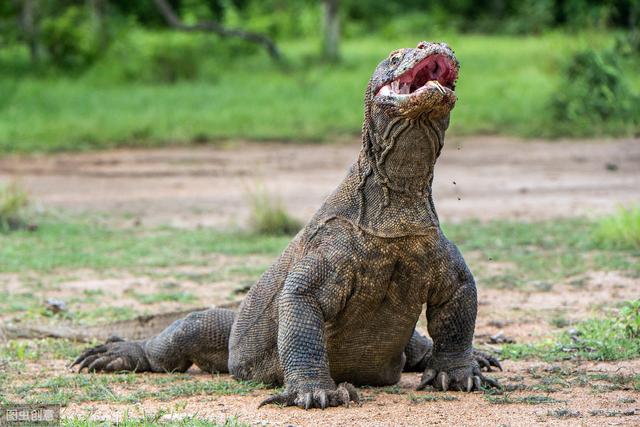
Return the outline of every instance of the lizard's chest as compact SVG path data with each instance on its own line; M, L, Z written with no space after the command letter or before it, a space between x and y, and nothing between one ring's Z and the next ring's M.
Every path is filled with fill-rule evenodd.
M424 278L424 251L419 239L405 241L396 239L390 241L382 239L367 242L359 257L354 259L350 285L351 293L336 322L336 326L343 327L350 325L359 329L366 328L373 325L379 330L388 325L393 328L395 323L414 324L426 299L426 282Z

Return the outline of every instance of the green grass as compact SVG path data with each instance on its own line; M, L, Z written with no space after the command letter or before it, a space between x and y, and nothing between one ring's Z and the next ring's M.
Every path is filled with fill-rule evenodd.
M79 269L84 268L97 270L114 269L123 269L135 267L167 267L179 265L206 265L212 254L238 255L259 254L277 256L288 242L288 237L259 236L248 234L226 233L210 229L196 230L183 230L166 227L150 229L125 229L109 228L93 222L71 220L67 222L43 221L37 232L18 231L10 235L0 236L0 272L18 272L35 271L44 273L59 269Z
M89 269L98 270L167 267L182 265L207 265L212 254L240 256L254 254L276 257L289 241L291 237L217 231L213 229L181 229L168 227L148 228L114 228L93 221L75 218L43 218L37 232L17 231L8 235L0 235L0 273L21 272L47 273L59 269ZM514 264L514 269L495 277L487 274L480 269L476 272L480 285L513 287L529 286L538 291L543 291L549 287L540 285L592 270L620 270L632 275L640 275L640 249L612 249L592 237L598 223L583 219L560 219L533 223L522 223L507 221L497 221L486 223L474 221L445 225L445 232L469 258L471 266L487 262L506 262ZM254 275L259 272L252 268L235 268L234 273Z
M5 232L24 227L27 223L26 216L26 211L29 206L30 202L28 195L24 189L19 186L16 182L11 182L7 184L0 183L0 232Z
M598 223L584 219L556 219L556 220L528 223L509 221L496 221L485 223L471 221L443 226L447 236L458 245L467 258L480 286L500 288L518 288L537 292L550 290L553 283L574 276L577 284L579 276L589 271L605 270L619 270L633 276L640 276L640 250L625 248L611 248L593 237ZM504 269L498 273L485 271L485 265L491 263L503 263L512 267Z
M109 427L113 426L122 427L152 427L156 426L171 427L247 427L251 425L243 422L236 417L232 417L226 418L224 423L213 422L197 416L189 416L176 420L163 420L164 415L171 415L167 411L161 410L156 413L148 414L141 418L133 417L126 413L124 417L116 422L97 421L89 418L77 418L63 419L60 425L63 427Z
M61 339L41 339L39 340L8 340L0 349L0 361L15 367L6 371L17 374L21 381L14 383L7 381L0 389L3 395L9 396L10 400L29 403L42 403L66 405L72 402L93 402L134 403L149 399L168 401L176 398L200 395L245 395L254 390L264 388L263 384L244 381L225 380L215 377L206 380L196 379L187 374L174 374L163 376L143 376L130 373L124 374L80 375L71 373L47 377L20 375L20 365L55 359L70 362L88 345ZM145 385L153 386L151 390L144 389ZM114 386L118 387L119 391L114 391Z
M452 396L448 394L443 394L445 393L434 395L436 394L418 394L410 393L408 396L409 401L414 404L418 404L423 403L439 401L458 401L459 399L458 397Z
M29 71L26 51L18 49L0 50L0 66L7 71L0 78L0 89L5 95L0 107L0 153L96 149L119 146L148 146L189 143L234 138L330 141L339 135L359 135L363 114L362 98L367 81L376 64L393 50L402 46L414 46L421 39L445 40L454 47L462 65L458 88L459 100L452 117L452 132L459 134L494 133L524 135L542 135L550 95L558 88L562 65L571 53L588 46L603 47L612 43L613 34L585 33L576 35L555 33L527 37L425 33L411 37L391 38L372 37L345 40L343 44L344 63L338 65L322 64L315 59L318 43L314 39L282 42L282 48L290 63L288 70L281 70L262 53L221 60L215 56L207 58L195 80L168 84L114 80L117 70L139 59L134 51L125 56L110 54L84 76L41 75ZM640 87L640 78L630 63L628 73L635 91ZM132 34L133 39L154 36Z
M494 395L488 394L484 396L485 400L492 404L528 404L533 405L553 403L560 403L561 401L546 395L537 395L517 396L513 396L507 393L500 395Z
M598 243L604 246L615 248L623 248L640 250L640 206L626 208L620 207L616 214L605 217L598 221L598 225L595 231L595 237Z
M271 195L263 188L259 188L249 195L251 211L250 218L250 223L252 231L257 234L272 235L295 235L302 227L301 222L290 215L285 208L281 200Z
M590 319L575 324L575 333L565 332L561 333L557 337L533 344L507 344L503 347L501 357L515 359L537 358L547 361L574 360L594 360L609 361L630 359L640 357L640 300L636 300L625 303L617 314L601 318Z

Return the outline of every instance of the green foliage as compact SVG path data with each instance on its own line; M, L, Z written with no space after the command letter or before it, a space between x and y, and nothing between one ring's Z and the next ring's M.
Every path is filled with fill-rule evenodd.
M239 58L245 58L252 55L258 50L256 46L237 39L223 39L213 35L180 33L175 31L149 32L131 29L114 41L104 56L87 74L87 80L93 84L132 83L161 84L171 84L183 81L202 80L214 84L228 67Z
M551 98L552 120L550 127L561 133L577 135L609 134L633 134L640 131L640 97L632 93L623 71L620 54L612 50L597 51L592 49L587 49L572 56L564 71L562 82Z
M640 206L626 208L620 207L616 213L600 219L594 231L594 239L597 245L604 248L612 248L633 249L640 250Z
M640 356L640 306L640 300L626 302L619 312L614 316L607 318L590 319L576 324L573 332L564 332L555 340L548 340L541 343L531 345L525 344L508 344L504 346L502 356L506 358L517 359L536 357L548 361L577 359L611 361L635 358Z
M553 26L554 20L554 0L523 0L516 3L514 16L505 22L505 31L509 33L526 34L539 34Z
M235 5L228 1L224 9L224 23L230 27L238 27L247 28L257 32L270 35L277 40L297 38L302 37L307 38L317 36L322 32L322 12L321 5L318 1L301 0L286 2L279 0L250 0L241 5Z
M626 304L621 308L619 316L620 320L620 323L624 330L624 334L630 338L640 338L640 299L635 301L631 301Z
M250 218L250 227L253 232L260 235L292 235L297 233L303 225L300 222L290 216L283 205L281 200L271 195L262 188L261 188L250 194L251 215Z
M482 133L536 136L546 135L557 136L559 130L544 126L549 100L559 83L558 60L589 44L598 47L611 43L613 36L601 33L570 36L562 33L545 34L537 38L423 33L391 38L369 36L343 42L343 63L338 65L322 64L316 60L318 42L306 39L283 43L282 48L291 65L286 71L274 65L265 53L252 46L255 55L234 47L247 45L206 35L132 31L114 42L106 55L81 76L72 79L54 75L39 76L31 73L26 49L0 50L1 81L20 80L4 110L0 122L0 153L98 149L122 146L153 146L235 138L305 141L332 141L337 136L360 134L363 114L362 99L366 83L375 65L397 46L415 46L417 40L428 37L449 42L454 47L463 67L457 89L459 101L453 111L450 134L473 134ZM179 46L190 44L201 46L190 50L198 52L197 77L170 85L160 82L149 58L165 44ZM631 63L624 69L636 90L640 89L640 77Z
M69 6L59 15L49 16L44 19L41 25L41 41L49 56L50 61L56 66L65 70L76 70L84 68L91 64L101 54L101 39L85 9L78 6Z
M392 1L378 0L361 1L357 0L344 0L342 3L348 26L371 30L379 28L390 19L395 19L398 15L434 14L446 17L449 21L451 30L459 30L492 33L536 33L561 26L567 26L574 29L603 29L609 27L634 27L640 18L638 2L634 0L599 1L595 0L460 0L453 1L445 0L434 0L427 2L419 0ZM429 31L430 27L424 27L424 31Z
M18 229L27 226L26 213L28 207L30 203L28 195L25 190L20 187L15 181L8 184L0 184L0 232Z

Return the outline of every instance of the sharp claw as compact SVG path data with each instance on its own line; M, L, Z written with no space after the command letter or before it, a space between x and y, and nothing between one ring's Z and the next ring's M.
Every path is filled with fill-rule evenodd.
M471 377L467 377L466 392L471 392L473 389L474 383L472 378Z
M480 377L482 381L488 384L492 387L499 389L501 389L501 388L500 384L494 379L489 377L480 376L482 377Z
M356 388L351 384L346 382L344 382L339 384L338 389L338 390L342 390L341 389L346 391L346 402L347 400L346 406L348 407L350 406L350 402L352 401L357 404L361 403L360 402L359 395Z
M304 398L304 409L307 410L313 407L313 401L312 394L310 393L305 393Z
M110 362L105 366L104 370L110 372L116 372L124 370L125 361L122 357L118 357L118 358Z
M492 356L489 361L491 364L491 365L496 367L501 371L503 371L503 369L498 359Z
M482 381L479 376L475 375L473 378L474 385L476 390L481 390L482 382Z
M449 377L447 373L445 372L440 372L437 377L436 381L443 391L447 391L449 387Z
M84 368L88 368L92 363L100 357L99 355L91 355L82 360L78 369L78 372L81 372Z
M269 397L265 399L259 404L258 408L260 408L265 405L270 404L287 404L289 399L287 395L285 394L278 394Z
M433 381L437 374L436 370L430 369L426 369L423 374L421 381L417 388L417 390L422 390Z
M326 391L322 390L319 390L321 391L314 392L314 399L317 403L317 404L321 409L325 409L327 406L327 395Z
M71 368L80 363L85 359L91 356L96 355L102 352L106 351L106 346L102 345L97 347L87 349L82 352L74 361L69 367L70 368Z
M485 368L489 371L491 371L491 366L489 361L483 357L481 356L476 356L476 360L480 366L481 369Z
M109 357L107 356L101 356L103 357L99 357L91 363L88 367L88 371L91 372L98 372L103 371L105 366L109 361Z

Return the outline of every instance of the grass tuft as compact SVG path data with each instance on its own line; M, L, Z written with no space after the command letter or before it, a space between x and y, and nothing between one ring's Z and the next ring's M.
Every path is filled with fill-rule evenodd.
M598 245L606 248L625 249L640 249L640 206L626 208L622 207L614 214L600 219L597 224L594 234L594 239Z
M299 231L302 225L299 221L289 215L283 205L281 200L272 196L261 188L250 194L251 211L250 224L252 232L259 235L294 235Z
M609 361L630 359L640 357L640 304L640 300L633 300L625 303L617 315L613 318L591 319L576 324L575 329L569 332L565 332L556 339L536 344L508 344L504 346L502 356L511 359L539 358L546 361L551 361L575 359Z
M22 228L28 228L28 223L26 217L28 208L30 203L27 192L14 181L8 184L0 185L0 231L5 232Z
M411 392L408 397L409 401L413 404L418 404L427 402L444 401L456 401L460 399L456 397L446 394L421 394L417 395Z

